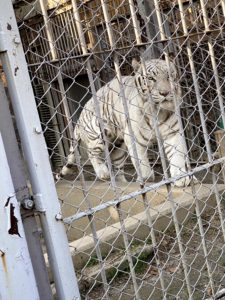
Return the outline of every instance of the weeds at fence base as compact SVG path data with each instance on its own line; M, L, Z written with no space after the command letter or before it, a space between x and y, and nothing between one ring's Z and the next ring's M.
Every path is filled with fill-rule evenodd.
M158 251L162 265L162 271L164 276L166 287L166 291L168 295L167 299L171 300L175 299L178 289L180 292L179 299L184 300L188 299L188 295L187 291L184 287L184 279L183 270L180 261L180 255L174 227L172 226L157 233ZM191 266L190 271L191 284L196 300L201 299L206 299L210 297L207 270L204 255L201 249L201 237L199 232L196 218L189 218L182 229L182 240L185 246L188 250L186 253L187 262L188 266ZM146 245L135 243L132 255L135 259L133 260L135 267L138 282L142 285L140 292L142 299L147 299L162 300L162 291L158 288L159 280L159 271L155 263L153 249L150 243ZM209 258L213 265L214 279L216 291L223 289L224 273L224 266L225 262L224 257L224 244L222 235L218 234L215 239L215 232L220 223L219 216L215 212L214 208L212 207L205 210L202 215L203 225L205 233L207 248L210 250L213 244L215 250L209 254ZM110 267L107 271L108 282L110 285L110 300L116 300L121 295L120 299L125 300L133 299L134 293L132 283L129 278L129 271L126 259L121 263L121 258L125 253L121 251L117 256L115 261L120 261L120 263L114 265L111 263ZM101 299L104 293L100 280L95 280L95 284L89 280L89 284L82 287L81 293L87 300ZM99 271L99 266L95 265L95 269ZM223 213L225 208L223 203ZM79 283L82 284L82 278Z
M117 278L123 276L127 276L129 273L129 265L125 254L125 250L120 250L120 251L113 253L109 258L105 260L105 268L106 274L108 281L112 283ZM149 263L152 259L154 255L153 249L152 245L137 245L137 244L131 248L131 253L133 260L135 271L138 273L143 272L147 268ZM101 282L98 260L96 257L90 259L85 269L82 273L80 277L80 289L84 290L94 285L99 285L100 280Z

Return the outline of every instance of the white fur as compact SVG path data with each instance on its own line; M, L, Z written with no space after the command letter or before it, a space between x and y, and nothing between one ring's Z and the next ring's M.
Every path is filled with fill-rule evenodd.
M147 151L148 146L155 142L155 135L153 117L153 113L151 109L150 101L152 101L157 113L158 127L164 143L165 149L170 166L170 172L172 177L177 176L186 172L185 158L185 148L182 143L179 132L178 124L174 112L174 95L178 102L181 97L181 91L176 80L177 75L175 66L171 63L170 73L174 82L171 88L168 69L165 61L156 59L146 62L147 75L142 69L140 65L137 61L133 62L135 76L129 76L123 77L124 94L126 99L129 113L132 130L136 141L135 145L141 173L141 177L136 178L139 181L154 180L154 172L150 166ZM134 147L126 117L121 96L120 85L116 78L97 91L97 99L99 104L100 112L104 125L106 141L103 140L103 134L97 117L96 104L93 98L88 101L82 112L75 128L75 139L81 141L83 145L87 148L88 155L98 178L102 180L109 180L110 176L105 157L105 142L113 148L110 155L114 171L118 180L125 181L124 173L123 169L126 155L122 156L127 152L127 150L138 175L137 162L135 158ZM180 187L190 185L190 177L185 177L176 181L175 185ZM68 171L65 166L60 173L64 174ZM69 157L69 161L74 159L74 155ZM118 141L121 141L121 145L117 146Z

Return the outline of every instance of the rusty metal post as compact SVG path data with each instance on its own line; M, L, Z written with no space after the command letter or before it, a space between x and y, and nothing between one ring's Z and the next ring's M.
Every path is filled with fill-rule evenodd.
M21 299L28 300L33 299L37 300L40 299L38 293L31 261L20 214L20 209L16 198L11 176L3 144L2 138L0 133L0 172L1 176L0 185L0 221L1 219L0 228L0 280L1 284L0 295L0 299L8 300L13 299Z
M17 199L22 205L29 202L32 206L33 201L31 201L26 179L26 172L22 158L19 149L8 104L9 104L3 85L0 78L0 130L8 162ZM39 294L40 298L44 300L51 299L52 295L46 267L42 251L37 223L31 205L30 209L22 209L22 220L31 259L37 284Z
M6 76L8 84L9 92L11 98L17 124L30 178L36 209L39 213L50 264L55 282L56 290L58 299L80 299L78 286L70 254L68 242L63 222L58 217L61 212L53 176L51 171L47 149L44 139L32 89L26 63L13 8L11 1L3 0L1 4L4 10L1 10L0 19L0 55L2 63ZM35 299L33 296L28 299Z

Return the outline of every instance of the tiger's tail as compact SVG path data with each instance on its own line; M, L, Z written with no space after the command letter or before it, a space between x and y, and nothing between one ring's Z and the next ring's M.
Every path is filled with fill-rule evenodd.
M66 176L74 173L74 169L76 160L76 156L75 152L76 148L75 148L76 146L79 152L80 135L79 131L76 126L75 128L74 133L74 140L71 145L70 148L70 152L68 156L67 155L67 160L66 164L62 167L61 171L56 175L56 179L60 179Z

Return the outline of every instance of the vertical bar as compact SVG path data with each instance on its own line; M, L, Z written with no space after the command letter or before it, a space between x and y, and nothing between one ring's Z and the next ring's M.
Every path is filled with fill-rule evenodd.
M196 94L197 102L199 110L200 117L203 130L203 134L206 145L209 162L213 161L212 160L212 155L211 150L208 139L208 135L204 117L204 114L201 101L201 97L199 88L198 84L198 80L197 77L193 60L192 52L189 40L187 46L187 51L190 65L192 73L193 81L194 86ZM186 24L184 11L182 2L178 0L179 7L180 11L183 29L185 35L188 35L188 32Z
M93 99L94 100L95 106L96 115L98 119L102 134L104 140L106 144L105 151L106 158L110 174L112 175L113 181L113 186L115 186L115 179L113 175L113 173L108 146L107 137L106 139L104 128L104 124L101 116L99 104L96 93L96 89L95 88L93 74L90 62L88 59L86 63L87 68L87 72L91 90ZM75 21L77 28L79 39L81 45L82 51L84 55L88 53L86 42L84 36L84 32L82 28L82 24L81 22L77 4L77 0L72 0L73 9Z
M173 221L175 226L176 234L178 242L179 249L181 256L182 263L184 271L185 279L189 296L189 299L193 299L190 281L189 274L189 268L186 261L182 242L180 232L180 228L179 223L177 218L176 209L174 203L172 194L171 185L167 185L168 197L170 202L172 213ZM159 150L162 163L163 170L165 178L169 178L166 163L166 158L163 149L163 144L157 124L157 121L155 117L157 115L154 113L154 120L154 124L157 140L159 146ZM156 8L156 13L160 30L160 34L161 40L165 40L166 36L163 28L163 24L160 9L159 4L157 0L154 0L155 10ZM179 112L176 99L174 99L176 111L175 112L178 118L179 125L182 125L181 121L179 117ZM169 62L168 55L169 54L165 53L166 59L168 65L169 67ZM153 107L152 102L151 100L151 105L154 112L154 105ZM182 140L182 144L184 147L184 144ZM173 87L171 84L171 88L173 89Z
M124 114L126 115L126 119L129 131L129 135L130 135L133 153L133 155L135 158L135 163L138 177L140 180L142 184L143 182L142 175L140 171L140 163L138 159L137 151L135 141L133 130L132 131L131 119L130 119L128 107L124 91L123 83L122 82L122 78L120 70L118 57L115 53L114 61L114 65L117 78L120 86L121 98L124 110ZM109 15L106 4L104 0L101 0L102 7L105 20L106 24L107 32L111 48L113 49L115 44L113 33L113 32L110 26L110 20Z
M51 54L53 60L57 60L57 53L55 48L53 35L52 33L52 29L49 22L49 19L46 7L47 2L43 0L39 0L44 21L44 25L48 40ZM73 139L73 128L68 104L64 87L62 75L60 69L60 65L58 65L59 69L58 70L57 78L60 90L62 97L63 108L64 108L66 119L68 126L68 128L70 139Z
M210 56L212 66L213 70L213 74L215 79L216 89L218 97L219 105L220 107L223 124L225 124L225 118L224 101L222 93L221 88L218 71L216 62L215 57L214 48L213 50L212 39L210 35L208 38L209 57ZM225 239L225 228L221 206L218 190L216 187L216 183L217 181L215 177L215 173L212 174L213 178L213 182L215 185L215 191L217 203L218 211L220 219L224 241ZM202 8L204 24L206 32L210 29L209 26L208 18L204 0L200 0L201 8Z
M35 299L40 299L38 293L33 270L29 254L24 231L20 214L20 209L16 198L8 164L3 144L2 138L0 133L0 174L2 174L0 182L0 217L1 221L0 230L0 278L1 286L0 297L5 300L16 299L22 299L26 300Z
M225 0L221 0L221 4L224 17L225 15Z
M152 220L149 208L151 206L148 200L146 192L145 194L142 194L142 197L146 215L149 228L150 228L150 233L152 241L153 246L155 250L155 258L161 286L161 290L163 291L163 299L167 299L167 295L165 287L165 283L162 270L161 265L160 259L157 252L157 243L156 238L153 227ZM135 33L136 41L137 45L142 43L141 42L141 33L139 28L137 18L134 9L134 5L132 0L130 2L129 0L130 9L132 12L132 20L134 28L136 28ZM144 182L141 183L141 188L144 188ZM144 64L144 60L142 60L142 64Z
M135 158L136 168L138 173L138 177L141 178L141 187L144 187L144 185L140 168L140 164L138 158L132 127L130 122L129 113L122 84L121 75L119 67L119 62L117 57L115 55L115 59L114 63L116 72L118 79L121 84L120 86L124 108L124 110L127 116L127 120L129 131L129 133L131 137L133 150L133 154ZM110 25L110 21L106 5L105 6L104 0L102 0L102 6L105 17L107 30L111 46L113 49L113 45L115 45L113 36L113 32L111 29ZM140 43L141 39L139 35L141 33L137 31L135 32L137 40L137 43ZM162 272L161 271L160 282L163 290L165 290L164 287L164 281L162 276ZM133 13L133 15L132 20L134 24L134 28L135 27L137 26L137 22L136 18ZM152 224L151 223L151 218L149 214L147 214L148 223L151 229ZM149 204L148 205L147 200L145 197L143 198L145 207L148 208ZM170 191L168 196L172 197L172 193ZM156 242L156 240L153 235L153 242L157 243ZM156 256L157 262L157 264L160 265L159 261ZM164 172L167 169L165 164L164 168ZM186 273L186 278L188 282L187 270ZM186 264L184 264L184 268L186 268ZM130 9L132 10L133 9L130 5ZM163 28L161 25L161 32ZM153 233L153 230L151 230L151 233ZM175 214L173 214L175 219ZM176 221L175 228L177 223ZM160 27L160 23L159 21L159 25ZM184 263L184 259L183 257L183 261ZM165 299L166 295L164 295ZM132 3L129 4L132 5Z
M212 40L211 36L209 36L208 41L209 54L211 61L212 66L215 79L216 88L218 96L219 103L222 116L223 124L225 124L225 116L224 107L223 98L221 90L221 86L220 84L218 72L216 63L214 50L212 44ZM204 0L200 0L201 7L203 15L203 19L205 28L205 32L210 31L208 18Z
M221 89L218 72L215 57L214 50L212 44L212 39L210 35L208 38L209 57L210 56L212 66L215 80L216 87L219 103L220 108L222 116L223 124L225 124L225 118L224 109L223 98L222 94ZM220 196L217 187L217 180L215 175L213 171L212 177L215 195L216 196L217 206L219 216L223 235L224 241L225 239L225 229L223 215L222 211L221 206ZM204 0L200 0L201 7L203 15L203 19L206 33L209 29L210 31L207 13ZM211 276L211 282L212 280L212 274ZM213 291L215 294L215 289ZM224 8L223 6L223 10L224 12ZM222 4L224 4L223 1Z
M155 8L156 14L157 19L159 28L159 32L161 40L162 41L166 39L165 33L163 27L163 23L161 14L159 5L158 1L154 0L153 0Z
M46 4L44 0L39 0L40 5L43 18L44 22L45 31L47 36L48 43L49 43L50 52L53 60L56 60L57 58L57 53L55 48L54 41L51 28L49 23L48 12L47 14Z
M87 67L87 72L91 90L93 99L95 104L96 115L98 119L102 134L104 140L106 144L105 151L106 158L110 174L111 174L113 187L114 185L115 187L115 179L113 173L108 146L107 137L106 139L104 128L104 124L101 116L99 104L96 93L96 89L95 88L93 74L90 62L88 59L86 63ZM81 22L77 4L77 0L72 0L73 9L75 21L77 28L79 39L81 45L82 51L84 55L88 53L86 42L84 36L84 32L82 28L82 24Z
M209 162L213 161L212 160L211 148L209 143L207 130L205 122L203 109L202 107L200 91L199 90L197 77L193 60L193 57L190 43L188 40L187 49L187 50L189 61L191 68L194 85L195 90L197 98L197 103L199 110L200 117L203 130L203 134L207 149L207 153ZM215 293L215 289L212 274L211 266L207 258L208 257L208 253L205 239L204 235L204 231L201 216L201 211L200 211L198 199L195 196L195 207L198 224L201 236L201 241L204 254L206 261L207 268L209 279L209 283L213 294ZM186 35L188 34L186 23L183 6L182 2L179 0L178 2L182 21L182 25L185 36ZM213 187L215 191L216 198L217 198L218 192L215 175L212 176L213 180ZM207 23L204 24L207 25Z
M150 41L154 41L153 40L157 41L158 39L159 32L158 28L158 24L156 16L154 4L152 0L147 0L143 2L143 3L146 13L147 18L149 22L148 28L150 39ZM162 50L162 45L158 44L156 44L156 45L152 43L147 47L146 52L146 58L158 58ZM140 5L139 2L138 5ZM154 24L154 26L151 25Z
M129 0L129 5L131 13L131 17L133 24L134 31L135 35L136 41L137 44L141 44L142 42L141 38L141 34L139 26L136 15L136 8L134 4L133 0Z
M189 296L189 299L193 299L192 294L189 276L189 270L185 257L182 240L181 241L180 229L178 220L176 212L176 208L174 203L172 191L171 186L171 184L167 184L168 200L171 206L173 222L175 227L179 250L181 255L181 259L184 271L185 279ZM154 101L150 100L151 107L153 114L153 129L155 130L159 151L164 175L166 180L169 179L168 169L167 166L166 159L164 151L163 143L160 132L158 127L157 116L154 105L153 106L153 102ZM150 88L149 90L149 98L151 99ZM145 67L144 62L143 65Z
M211 273L211 268L207 259L207 252L205 240L204 235L204 230L202 224L201 214L199 204L199 202L196 196L195 186L194 185L193 180L191 180L191 184L192 194L194 198L195 204L195 209L198 222L198 224L202 240L202 245L203 249L206 259L207 268L209 277L210 279L210 284L213 292L213 283L211 279L212 278ZM177 100L174 96L175 110L176 114L178 118L179 125L181 137L181 141L183 144L185 151L185 153L189 153L187 148L184 134L184 130L181 118L180 117L180 111L178 106L177 105ZM190 161L188 157L188 155L186 159L187 167L188 171L192 170L191 169ZM181 12L181 16L182 24L186 23L184 13L182 8ZM165 55L168 66L169 66L169 60L167 52L166 51ZM188 34L186 30L184 34ZM164 34L162 37L165 38Z
M104 125L100 113L99 105L95 90L91 67L89 60L87 62L87 68L89 80L93 97L96 107L96 114L98 118L100 126L102 129L103 138L106 143L105 151L106 157L111 179L112 187L114 191L116 198L120 197L119 196L116 186L115 178L113 172L109 152L107 142L104 131ZM126 252L127 257L133 282L135 293L137 300L140 299L133 263L131 255L129 248L129 244L127 235L125 227L122 213L119 206L117 208L123 236ZM83 31L79 14L78 9L77 2L76 0L72 0L73 9L79 37L83 54L87 54L87 49ZM107 20L107 9L105 5L104 1L102 1L102 6L104 15L106 22L106 26L109 30L109 23ZM109 35L110 45L112 45L113 37L110 33ZM117 66L118 71L118 65L114 64Z
M178 118L179 124L180 132L183 142L185 150L185 153L188 153L188 146L190 141L192 143L192 139L194 135L194 133L192 132L190 132L190 139L191 141L187 140L184 135L184 127L181 118L181 113L179 105L177 105L177 103L176 99L174 99L175 103L175 112ZM175 30L175 34L177 38L177 47L175 47L174 46L176 55L179 55L180 49L182 43L179 38L179 34L177 30ZM180 67L185 68L185 65L183 56L181 56L179 61L180 65ZM172 14L172 21L174 24L175 27L177 22L176 17L176 12ZM190 170L191 170L190 159L189 161L189 157L187 154L186 162L187 160L187 169ZM187 107L185 111L183 111L183 118L188 118L188 109ZM167 52L165 53L164 51L166 57L166 61L169 67L169 60ZM193 18L197 18L197 16L195 14L193 17L193 14L191 19L193 22ZM188 79L184 78L185 82L185 84L187 84L187 80ZM178 68L179 76L181 76L180 71ZM196 13L195 12L195 10L193 10L192 14ZM189 138L189 131L187 135ZM192 153L188 154L192 156ZM188 129L193 130L192 128L187 129L190 130ZM189 100L191 100L189 95Z
M14 129L12 121L12 117L9 108L9 102L6 95L2 80L0 79L0 108L1 106L0 113L0 129L5 150L7 154L7 158L9 162L9 166L11 170L12 178L13 182L17 195L16 195L18 200L21 201L24 199L29 198L29 193L25 177L24 176L25 172L25 168L22 159L17 142L17 138Z
M42 85L43 85L43 89L44 93L46 96L49 107L49 109L51 114L52 120L51 118L53 128L55 133L58 145L59 153L62 157L65 155L63 147L61 141L62 137L60 135L60 130L58 124L57 118L56 116L57 112L53 102L52 96L48 87L48 84L43 82Z
M114 64L116 75L117 76L120 88L121 98L124 110L124 114L126 115L126 119L130 136L133 154L135 161L136 168L139 180L143 186L143 180L140 168L140 163L138 157L137 152L134 135L132 128L131 121L129 114L129 112L122 81L122 78L120 70L118 57L115 53L114 60ZM129 265L132 279L136 297L138 299L140 298L138 285L136 280L136 276L134 268L128 241L125 225L123 219L123 215L119 208L118 210L119 216L124 239L124 243L126 248L126 252ZM102 7L105 20L106 24L107 32L111 48L113 49L115 44L113 32L110 25L110 20L107 6L105 1L101 0ZM135 20L135 17L133 13L133 20ZM137 36L138 38L138 31L136 31ZM138 39L139 43L142 40Z
M108 299L108 285L103 261L99 244L96 230L95 225L92 221L93 217L91 216L89 219L89 223L91 224L91 228L93 233L93 237L96 248L96 253L99 260L99 264L101 269L101 275L105 292L104 297ZM96 114L98 118L100 126L102 129L103 137L104 141L107 141L104 130L104 125L100 115L100 111L99 104L97 99L93 76L92 74L91 65L89 60L87 60L87 69L88 77L90 84L91 90L95 104ZM73 11L79 39L81 45L82 53L86 54L88 53L85 39L81 21L76 0L72 0ZM83 174L80 165L79 153L77 150L77 145L75 145L76 152L75 152L77 164L79 169L80 169L82 186L84 195L86 196L88 207L91 207L91 204L87 198L87 190ZM106 142L105 152L110 174L112 174L112 168L108 148Z
M5 49L1 56L1 60L3 65L7 80L10 94L20 136L30 176L32 188L35 200L36 210L40 212L40 218L46 243L48 255L54 278L56 287L57 295L59 299L80 299L79 291L70 253L64 226L60 218L60 207L49 162L49 160L43 135L41 131L41 126L38 115L23 50L11 1L6 0L2 0L2 6L5 12L0 15L1 39L1 45L4 45Z
M107 281L106 273L104 267L105 266L101 253L100 245L95 224L94 215L90 215L88 216L89 222L93 236L94 243L95 245L95 249L99 263L101 275L105 292L105 293L104 297L108 300L109 299L108 295L108 291L109 287ZM87 204L88 209L92 209L92 205L88 195L88 188L87 188L82 168L80 159L81 159L78 149L78 146L76 141L74 141L74 148L76 163L78 167L79 175L79 176L81 180L82 190L84 197L85 201Z
M13 183L16 193L17 200L21 203L24 199L29 199L30 197L26 181L24 164L18 147L17 140L14 129L10 113L7 98L0 78L0 129L4 146L8 161ZM49 299L53 296L51 290L45 263L40 242L40 238L38 233L38 229L34 215L33 211L22 211L22 219L27 242L37 284L39 295L41 299Z

